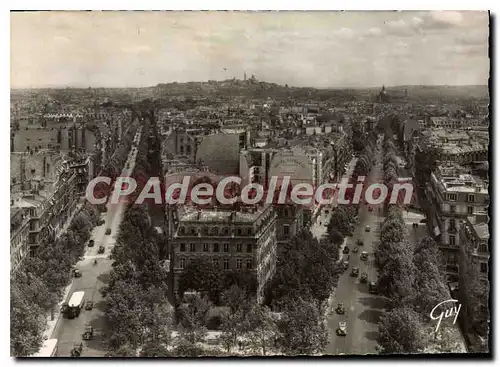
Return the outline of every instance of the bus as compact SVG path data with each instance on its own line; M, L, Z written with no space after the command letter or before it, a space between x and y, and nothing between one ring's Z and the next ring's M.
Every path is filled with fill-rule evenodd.
M58 340L56 339L49 339L44 342L39 352L32 356L32 357L36 358L51 357L57 357L57 353L58 349L57 346Z
M84 302L84 296L85 292L83 291L79 291L73 293L68 303L67 314L70 319L77 317L78 317L83 306Z

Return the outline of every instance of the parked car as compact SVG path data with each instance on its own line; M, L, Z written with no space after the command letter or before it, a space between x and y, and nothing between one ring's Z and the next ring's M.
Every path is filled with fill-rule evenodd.
M364 244L362 240L358 239L356 244L358 245L356 246L363 246Z
M77 269L73 269L73 276L76 278L78 278L82 276L81 272Z
M369 260L368 259L368 253L365 251L363 251L360 256L360 260L365 261Z
M342 321L340 321L337 330L337 335L342 336L346 336L347 334L347 326L346 322Z
M345 309L343 303L338 303L338 305L335 311L336 311L337 314L343 314L345 313Z
M369 283L369 293L373 294L377 294L378 290L377 292L377 283L373 281Z
M90 325L86 325L85 331L82 336L83 340L88 340L92 339L93 335L93 327Z
M351 274L349 274L353 277L358 277L359 275L359 268L357 267L353 267L351 271Z
M95 241L93 240L89 240L88 245L88 247L94 247Z
M111 228L107 228L105 232L105 235L110 235L111 233Z
M92 310L93 308L93 302L91 301L87 301L85 306L85 310Z
M345 254L349 254L350 250L348 246L345 246L343 249L343 253Z
M366 283L367 281L367 273L362 273L360 280L361 283Z
M61 307L60 313L61 312L63 314L65 314L68 309L68 307L69 307L67 302L64 302Z
M369 225L366 225L365 230L366 232L370 232L371 229Z

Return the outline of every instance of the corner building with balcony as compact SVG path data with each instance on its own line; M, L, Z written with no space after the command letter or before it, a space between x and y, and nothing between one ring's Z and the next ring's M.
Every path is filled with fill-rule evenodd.
M173 235L173 256L174 288L178 290L178 282L183 270L191 260L200 257L208 258L214 264L224 271L239 270L249 270L254 273L258 283L257 296L258 303L262 301L265 284L273 277L275 271L277 251L276 238L276 214L272 205L257 205L253 206L243 206L236 210L214 208L202 209L186 206L178 208L177 215L177 225Z
M470 174L468 169L453 162L448 162L440 165L432 175L426 189L427 198L430 204L431 211L428 216L429 220L428 224L443 255L447 276L450 282L458 282L459 270L459 245L461 240L460 223L468 220L474 225L485 221L488 215L489 195L487 182Z

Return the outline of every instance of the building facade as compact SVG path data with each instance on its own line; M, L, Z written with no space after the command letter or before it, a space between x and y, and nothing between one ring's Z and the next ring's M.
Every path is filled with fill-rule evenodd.
M456 281L458 277L460 230L459 223L469 217L473 222L482 220L487 217L489 201L488 187L487 183L470 175L464 167L449 163L439 165L437 170L432 174L426 190L431 212L428 216L430 229L434 235L443 254L446 265L446 272L451 281Z
M176 227L173 234L172 263L174 274L174 286L177 290L179 276L193 258L204 257L224 271L237 270L249 270L254 273L258 284L257 296L259 303L262 299L264 287L274 274L276 263L276 214L272 205L242 207L238 210L208 209L198 209L194 207L184 206L178 209Z

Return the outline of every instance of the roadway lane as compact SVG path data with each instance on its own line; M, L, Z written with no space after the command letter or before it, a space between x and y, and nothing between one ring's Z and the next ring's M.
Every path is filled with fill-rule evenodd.
M82 310L79 317L72 319L67 319L60 315L51 338L58 338L58 355L62 357L70 356L75 342L81 343L86 324L92 325L94 329L94 338L89 341L83 341L84 347L81 357L97 357L104 356L106 352L101 336L105 327L104 308L104 300L99 291L109 280L112 261L109 256L115 243L125 207L125 203L121 202L117 204L108 204L106 213L101 214L105 221L103 225L94 228L90 236L95 242L94 247L86 249L83 260L77 263L75 267L81 271L82 277L74 278L67 301L75 291L85 290L85 301L94 301L94 310ZM129 162L129 168L123 169L121 176L130 176L134 168L138 149L132 147L125 168ZM139 143L141 137L142 127L140 125L135 137ZM99 245L103 245L105 249L105 254L97 254ZM111 228L111 235L105 234L107 228ZM95 259L99 261L94 265Z
M341 275L327 317L327 323L330 334L330 342L325 352L330 355L349 354L359 355L376 353L378 326L378 319L382 315L384 303L383 299L368 292L368 283L360 284L360 276L365 271L368 275L368 282L375 280L377 276L374 264L374 244L379 240L380 226L384 219L382 210L374 206L371 212L366 204L360 204L359 222L352 236L348 238L346 244L350 249L349 269ZM381 153L378 149L375 159L377 163L369 173L366 183L383 182L383 171L381 162ZM345 321L347 325L347 335L343 337L335 335L340 321ZM335 309L340 301L345 306L345 315L336 314ZM359 278L350 276L352 267L357 267L361 270ZM358 239L362 240L364 245L359 247L358 253L351 253ZM360 261L361 251L368 252L368 261ZM370 226L370 231L365 231L366 225Z

